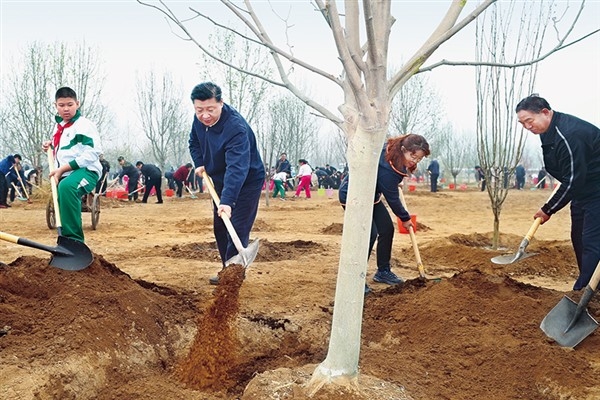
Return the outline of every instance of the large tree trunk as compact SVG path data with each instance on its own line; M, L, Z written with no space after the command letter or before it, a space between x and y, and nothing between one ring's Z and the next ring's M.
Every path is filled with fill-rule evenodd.
M326 383L334 383L346 385L358 377L358 365L364 297L364 288L367 269L368 247L372 217L372 212L378 161L387 129L365 130L359 126L349 143L347 152L350 175L348 195L345 214L335 298L335 305L333 313L332 330L327 357L316 369L309 383L308 389L311 395L315 393Z

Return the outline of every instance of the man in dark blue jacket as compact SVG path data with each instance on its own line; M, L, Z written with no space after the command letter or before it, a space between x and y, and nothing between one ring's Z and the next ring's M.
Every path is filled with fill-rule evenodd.
M430 163L427 169L428 172L430 176L430 187L431 192L437 192L437 187L440 170L438 161L435 159L430 162Z
M13 155L8 155L7 157L0 161L0 208L7 208L11 206L7 204L7 199L9 188L9 180L7 175L15 174L15 178L17 172L15 167L22 159L18 153Z
M222 212L228 215L243 246L247 248L251 230L258 211L258 205L265 176L264 165L258 151L255 135L246 121L235 109L223 102L221 88L210 81L194 86L191 96L195 111L189 142L189 149L196 168L195 172L199 177L205 171L212 179L216 191L220 198L220 204L214 207L214 220L213 225L215 237L223 265L238 252L221 218ZM218 277L211 277L210 284L218 284Z
M571 202L571 238L579 269L579 276L573 287L574 290L581 290L588 284L600 258L600 175L600 128L571 115L553 111L546 100L536 95L532 95L520 101L516 108L518 119L524 128L540 136L545 170L562 184L556 192L534 215L534 219L540 217L544 223L557 212Z

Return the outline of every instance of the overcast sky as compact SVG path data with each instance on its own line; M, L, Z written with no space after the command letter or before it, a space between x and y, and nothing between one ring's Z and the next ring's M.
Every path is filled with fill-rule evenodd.
M72 1L54 1L0 0L1 25L0 40L0 73L4 76L12 62L28 44L34 41L80 43L85 40L86 45L99 49L108 76L104 100L122 118L136 119L133 93L137 71L143 73L151 69L171 71L176 79L182 82L186 98L194 85L202 80L206 72L199 68L200 51L192 44L176 37L160 13L133 0L97 1L86 0ZM554 109L573 114L600 125L600 34L581 43L554 55L542 62L539 69L537 91L550 102ZM295 55L316 63L336 75L340 72L333 45L322 18L318 16L308 1L275 1L275 7L282 15L291 12L290 21L294 24L290 42L294 44ZM441 0L433 1L394 1L394 15L397 20L393 28L396 41L391 43L390 58L398 65L411 56L435 28L450 2ZM459 129L474 130L475 120L474 69L465 67L442 67L429 74L430 81L442 98L448 121ZM474 59L474 45L469 32L464 32L453 38L436 52L426 65L444 58L457 61ZM204 11L223 22L234 20L224 7L213 1L179 1L167 3L183 13L189 5ZM600 27L600 0L589 0L580 25L574 32L573 38ZM313 83L310 92L326 104L331 102L330 91L319 83ZM274 19L266 26L273 34L283 36L282 22ZM200 36L207 35L211 28L209 23L199 20L195 24L196 31ZM469 1L467 9L472 9L477 3ZM268 7L268 3L263 2L256 6ZM333 111L337 104L328 104ZM190 102L190 117L193 110Z

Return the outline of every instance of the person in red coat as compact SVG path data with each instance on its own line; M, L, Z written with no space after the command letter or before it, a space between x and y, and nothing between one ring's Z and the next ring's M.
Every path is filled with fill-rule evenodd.
M176 170L173 174L173 178L177 186L176 197L181 198L182 196L183 188L184 184L187 184L188 178L193 167L192 163L188 163L183 165Z

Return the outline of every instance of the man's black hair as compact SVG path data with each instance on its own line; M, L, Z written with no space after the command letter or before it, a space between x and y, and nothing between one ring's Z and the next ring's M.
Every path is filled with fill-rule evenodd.
M540 113L544 109L552 110L548 102L544 98L540 97L536 94L533 94L523 99L518 103L516 107L515 112L524 111L529 111L535 113Z
M221 88L217 85L211 82L204 82L199 84L194 87L191 94L191 98L192 102L196 100L205 101L214 98L218 102L222 102L222 93Z

